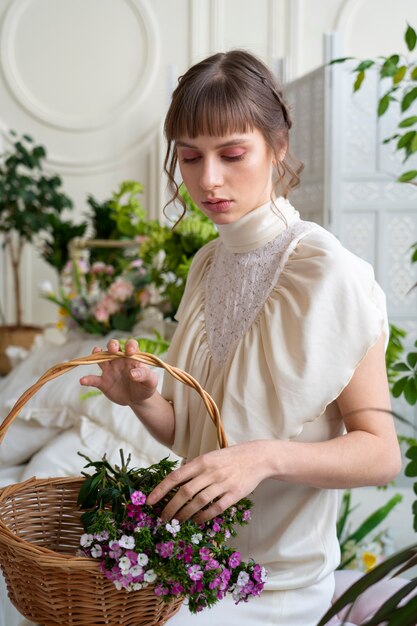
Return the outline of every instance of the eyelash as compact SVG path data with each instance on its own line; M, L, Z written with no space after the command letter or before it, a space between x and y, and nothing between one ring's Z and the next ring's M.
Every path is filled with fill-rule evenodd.
M220 157L223 159L229 162L234 162L243 160L245 158L245 154L240 154L242 155L230 156L226 156ZM196 162L202 157L185 158L185 157L180 160L184 163L190 164L191 163Z

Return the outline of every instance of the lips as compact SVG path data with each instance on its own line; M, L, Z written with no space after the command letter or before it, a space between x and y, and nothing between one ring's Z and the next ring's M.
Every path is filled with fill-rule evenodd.
M223 212L228 210L231 206L234 201L222 198L212 198L202 202L206 209L213 212Z

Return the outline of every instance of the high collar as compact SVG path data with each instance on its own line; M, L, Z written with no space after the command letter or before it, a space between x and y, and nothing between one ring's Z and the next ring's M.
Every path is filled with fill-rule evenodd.
M299 219L299 214L286 198L278 197L273 203L270 201L245 215L233 223L220 225L217 226L221 241L228 250L233 253L240 253L252 251L265 245L273 240L291 224L295 221Z

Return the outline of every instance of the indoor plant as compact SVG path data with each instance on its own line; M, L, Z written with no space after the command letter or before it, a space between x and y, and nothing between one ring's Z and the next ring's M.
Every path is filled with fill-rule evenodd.
M417 63L398 54L394 54L378 59L367 59L360 61L353 70L356 75L353 88L355 92L360 89L366 76L366 71L372 69L378 71L380 81L389 81L389 86L378 102L378 116L383 116L393 102L398 101L400 105L400 118L398 124L398 131L392 136L385 139L385 143L395 142L395 148L404 155L404 164L417 150L417 115L411 115L411 107L417 102ZM382 624L389 626L414 626L416 622L417 606L417 596L406 597L417 588L417 576L410 571L417 563L417 543L407 548L394 554L362 577L343 594L319 622L318 626L324 626L341 610L356 601L359 597L376 583L386 578L405 573L410 575L409 582L386 599L374 616L366 621L366 626L375 626ZM414 345L403 360L390 363L390 380L394 397L403 396L408 404L413 405L417 403L417 340ZM417 440L411 437L405 440L408 446L406 453L407 463L404 475L413 478L417 477ZM417 33L411 25L407 25L404 38L409 52L413 52L417 44ZM412 169L404 172L398 177L398 182L416 185L417 170ZM417 499L413 504L414 529L417 533ZM417 262L417 243L412 246L412 262ZM395 340L400 342L404 332L396 328ZM333 63L345 62L350 58L334 59ZM401 349L394 352L395 356L401 357ZM417 481L412 488L417 495Z
M9 368L7 357L1 354L8 344L15 344L19 341L26 347L30 346L39 329L24 326L22 312L20 275L23 252L26 245L35 241L35 237L44 236L44 259L56 266L65 262L61 255L57 258L57 250L65 250L61 240L57 246L55 242L59 232L67 238L83 231L84 226L74 226L71 222L62 220L63 210L72 208L72 201L62 190L62 182L59 176L46 174L43 169L46 151L43 146L35 144L30 136L24 134L20 139L13 130L11 131L12 144L10 148L0 155L0 232L3 236L3 244L10 262L12 277L15 318L13 324L0 328L0 373L6 373Z

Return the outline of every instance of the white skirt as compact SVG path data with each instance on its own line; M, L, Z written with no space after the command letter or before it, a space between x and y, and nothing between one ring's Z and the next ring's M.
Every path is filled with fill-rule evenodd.
M264 591L259 597L253 598L245 603L235 605L231 593L211 608L204 610L196 615L190 614L186 605L168 622L169 626L225 626L316 626L319 620L330 607L335 585L333 573L320 582L305 588L281 591Z

